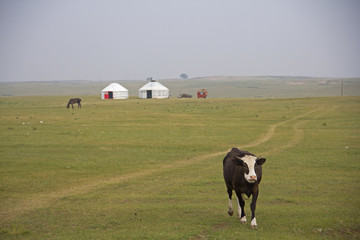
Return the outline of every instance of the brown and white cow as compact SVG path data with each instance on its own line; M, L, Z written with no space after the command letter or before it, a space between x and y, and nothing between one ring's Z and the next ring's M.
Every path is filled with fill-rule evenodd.
M228 152L223 161L223 169L224 179L226 184L229 197L228 213L231 217L234 213L232 202L232 194L234 189L237 197L238 209L238 216L242 224L247 222L245 213L244 209L245 203L244 199L242 198L242 194L246 194L249 198L252 194L252 201L250 207L252 213L251 222L251 228L257 228L257 224L255 216L256 202L258 197L259 191L259 185L261 180L262 174L262 167L261 165L265 163L266 159L264 158L259 158L252 154L246 151L239 150L238 148L234 148L229 152Z

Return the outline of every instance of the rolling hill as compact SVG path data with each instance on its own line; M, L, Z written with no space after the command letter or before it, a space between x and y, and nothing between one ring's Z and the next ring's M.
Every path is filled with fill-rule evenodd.
M172 97L176 97L181 93L187 93L196 96L196 91L203 88L208 90L210 98L238 97L243 98L287 98L341 96L343 87L343 96L360 96L360 78L325 78L274 76L256 76L252 77L236 76L213 76L211 77L206 77L187 79L164 79L159 81L169 88ZM100 95L100 91L111 82L118 82L129 90L129 95L137 97L139 88L148 81L144 80L95 81L84 80L75 80L71 81L56 81L42 82L38 81L30 82L16 82L0 83L0 96L41 96L64 95L71 96L94 95Z

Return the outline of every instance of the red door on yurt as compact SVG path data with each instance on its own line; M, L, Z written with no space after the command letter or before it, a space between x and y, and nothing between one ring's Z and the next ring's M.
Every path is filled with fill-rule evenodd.
M105 93L104 94L104 99L109 99L109 93L107 92Z

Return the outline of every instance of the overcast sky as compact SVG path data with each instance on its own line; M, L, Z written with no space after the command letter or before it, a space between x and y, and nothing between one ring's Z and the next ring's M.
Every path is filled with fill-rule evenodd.
M178 78L181 73L187 73L190 78L217 75L235 76L278 75L327 77L360 77L360 0L0 0L0 82L19 81L72 80L124 80L153 78L157 79Z

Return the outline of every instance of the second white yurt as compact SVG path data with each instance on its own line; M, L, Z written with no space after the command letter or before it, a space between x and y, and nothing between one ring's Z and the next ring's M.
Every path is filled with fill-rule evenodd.
M155 98L160 99L169 98L169 89L160 83L155 81L156 80L152 80L139 89L139 98Z
M111 84L104 88L101 93L101 99L125 99L129 98L128 90L119 84L117 83L111 83Z

